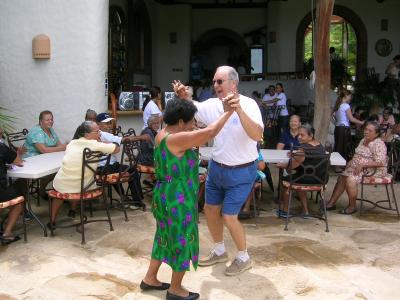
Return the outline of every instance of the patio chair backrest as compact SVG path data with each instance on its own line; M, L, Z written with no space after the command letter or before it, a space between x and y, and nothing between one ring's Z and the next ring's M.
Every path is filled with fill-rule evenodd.
M292 148L290 154L290 158L288 166L289 180L291 184L318 185L324 185L328 182L329 178L329 174L328 170L330 163L330 152L325 153L321 154L309 154L302 151L297 151ZM296 161L301 164L295 169L292 169L292 164ZM300 163L300 162L304 157L304 160Z
M129 167L135 169L137 168L138 161L138 157L140 152L140 141L124 141L122 151L122 156L126 156L128 158L129 162Z
M133 128L129 128L128 131L122 134L123 137L130 136L136 136L136 133L134 129Z
M110 154L106 155L100 151L93 151L88 148L84 148L83 153L81 175L81 195L87 191L94 189L96 184L101 184L106 174L109 164L111 156ZM87 184L85 180L85 175L88 171L94 175L91 181L90 180ZM98 169L98 164L105 161L104 167Z
M396 139L393 139L390 145L389 160L388 165L388 169L394 177L395 179L395 177L400 170L400 140Z
M12 133L7 133L7 140L9 147L16 151L19 147L23 145L26 139L28 134L28 130L26 129L21 130L23 131Z

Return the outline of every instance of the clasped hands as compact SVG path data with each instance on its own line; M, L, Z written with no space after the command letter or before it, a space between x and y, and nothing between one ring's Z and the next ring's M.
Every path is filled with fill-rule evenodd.
M224 111L237 111L241 109L240 102L240 95L236 92L237 93L229 92L227 96L221 99L221 100L223 104ZM176 95L180 98L185 100L189 98L188 95L186 87L178 80L174 80L172 83L173 88Z

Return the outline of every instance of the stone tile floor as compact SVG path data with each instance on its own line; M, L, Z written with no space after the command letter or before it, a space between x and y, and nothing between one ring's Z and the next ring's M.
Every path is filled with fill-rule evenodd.
M253 219L244 222L247 234L248 250L253 260L254 268L236 277L225 277L223 264L205 268L199 268L186 274L184 284L188 289L201 293L201 299L394 299L400 299L400 224L395 214L376 209L361 217L357 215L347 216L329 212L330 233L324 232L324 224L321 220L295 218L291 219L288 232L283 231L283 220L276 217L272 211L275 206L271 192L266 187L263 196L263 208L256 227ZM115 230L111 233L106 223L88 224L87 229L87 245L80 245L80 235L73 229L57 229L55 237L44 238L38 226L31 224L28 229L28 243L18 242L11 245L0 247L0 299L165 299L165 292L141 293L139 284L147 269L154 231L154 221L150 211L129 211L129 221L125 223L122 212L114 210L112 214ZM202 254L206 254L212 245L207 229L204 215L200 213L200 246ZM373 199L386 195L381 187L369 187L366 194ZM162 266L159 278L168 282L171 272L169 266ZM231 257L235 255L235 249L229 234L225 231L227 248ZM42 219L47 219L47 207L45 202L37 210ZM332 176L329 183L327 195L331 194L336 177ZM396 194L400 196L400 184L395 184ZM346 196L338 203L342 208L346 203ZM104 214L100 210L96 215Z

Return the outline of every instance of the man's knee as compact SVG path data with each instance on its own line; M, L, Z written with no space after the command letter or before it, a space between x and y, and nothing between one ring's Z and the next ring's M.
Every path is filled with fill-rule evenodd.
M235 224L240 223L238 219L238 216L237 215L233 215L223 214L223 216L222 216L224 224L228 227Z
M204 211L206 215L220 215L221 209L221 205L212 205L205 203L204 207Z

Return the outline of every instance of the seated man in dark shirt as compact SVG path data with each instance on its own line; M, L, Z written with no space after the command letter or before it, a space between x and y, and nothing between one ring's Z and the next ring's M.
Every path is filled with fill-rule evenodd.
M141 141L140 153L139 154L138 159L138 163L142 165L149 166L154 166L154 155L155 137L157 134L160 127L160 120L159 116L155 115L154 115L149 118L148 122L148 126L141 132L141 136L146 134L150 136L150 139Z
M2 142L0 142L0 208L2 207L2 203L15 199L18 200L23 199L23 194L20 188L15 185L8 186L7 173L7 168L6 164L13 164L22 166L22 161L21 157L23 150L16 152L11 149ZM4 230L0 237L2 245L7 244L20 240L20 236L15 236L11 233L16 223L18 218L23 211L24 207L23 201L19 203L8 207L10 210L8 216L6 225ZM0 127L0 137L2 134L2 130Z

